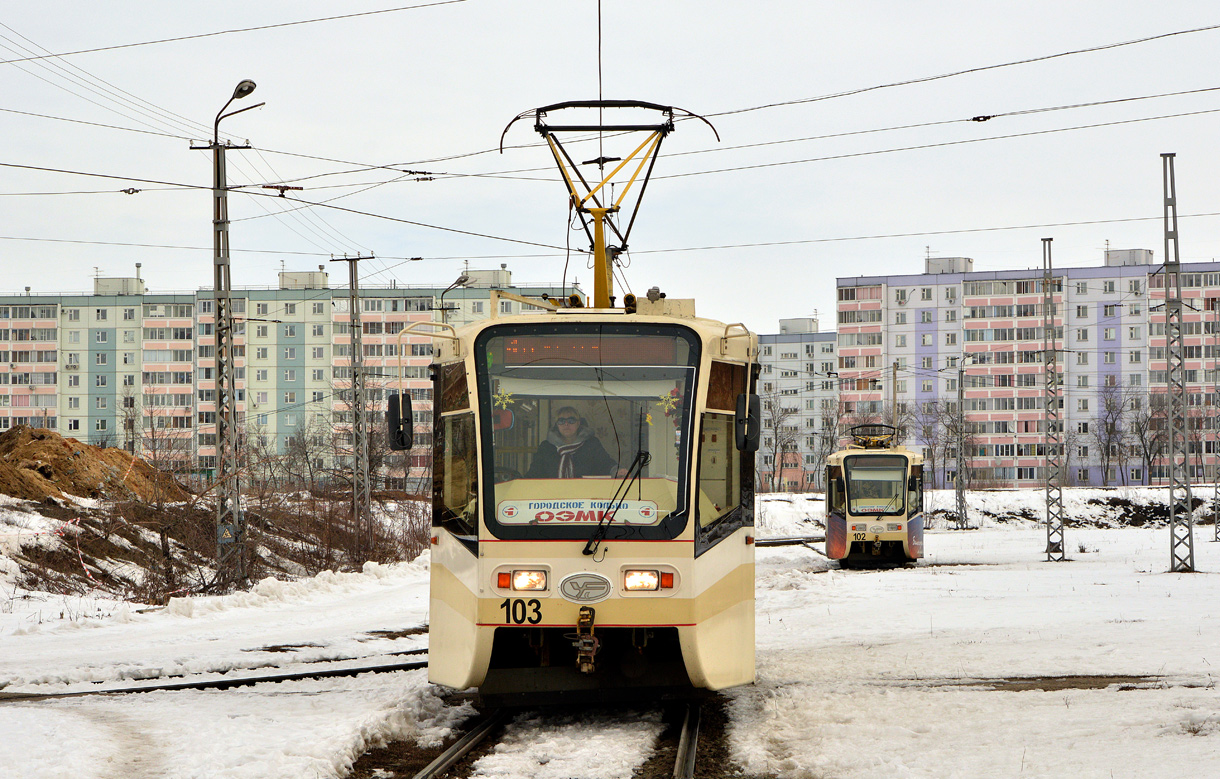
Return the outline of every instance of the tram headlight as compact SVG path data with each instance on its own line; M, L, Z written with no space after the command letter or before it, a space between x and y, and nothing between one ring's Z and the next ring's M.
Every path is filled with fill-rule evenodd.
M658 571L654 570L625 570L624 588L628 591L641 591L658 590L660 587L660 575Z
M543 570L513 570L511 576L511 589L518 591L541 591L547 589L547 573Z

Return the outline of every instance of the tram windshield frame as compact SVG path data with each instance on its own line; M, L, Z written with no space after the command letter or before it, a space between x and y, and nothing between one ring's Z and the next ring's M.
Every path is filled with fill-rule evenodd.
M900 454L869 454L844 457L844 471L846 483L847 511L852 516L884 516L905 515L909 464L907 458Z
M674 539L685 527L689 517L693 433L702 341L691 328L676 324L560 321L544 323L495 325L482 331L473 343L480 424L482 508L485 525L495 538L589 540L611 506L613 496L625 487L605 536L605 541Z

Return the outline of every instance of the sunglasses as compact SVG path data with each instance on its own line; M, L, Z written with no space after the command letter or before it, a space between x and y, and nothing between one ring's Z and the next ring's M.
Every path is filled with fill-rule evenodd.
M561 417L556 420L557 424L577 424L580 418L574 417L567 416L569 417Z

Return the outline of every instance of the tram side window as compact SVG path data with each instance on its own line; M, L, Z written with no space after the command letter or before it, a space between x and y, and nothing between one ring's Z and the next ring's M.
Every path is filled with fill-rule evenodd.
M916 465L911 467L911 474L909 478L908 491L908 511L911 516L923 512L923 500L922 465Z
M833 513L841 516L846 514L846 495L841 466L830 466L828 470L827 486L828 492L828 513Z
M699 527L705 528L725 518L739 506L741 494L741 455L734 443L734 416L715 413L705 413L702 419L698 479L699 488L698 515Z
M477 517L477 473L474 413L445 415L438 423L434 441L433 485L434 499L433 523L447 528L456 535L475 536Z

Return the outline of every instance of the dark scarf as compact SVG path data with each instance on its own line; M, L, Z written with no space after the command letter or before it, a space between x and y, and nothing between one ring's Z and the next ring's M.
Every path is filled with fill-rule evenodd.
M574 471L573 454L584 444L583 440L572 443L556 447L559 456L558 473L559 478L574 478Z

